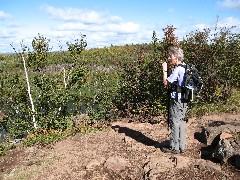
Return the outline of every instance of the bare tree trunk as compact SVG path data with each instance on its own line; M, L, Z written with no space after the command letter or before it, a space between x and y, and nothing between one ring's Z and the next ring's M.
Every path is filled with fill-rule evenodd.
M64 84L65 88L67 87L66 78L66 71L64 66L63 68L64 78L63 76L64 80Z
M20 55L22 55L22 59L24 67L25 75L26 76L27 88L30 101L32 110L32 117L34 128L37 129L37 126L35 118L35 110L33 100L31 94L30 84L29 82L27 70L26 65L25 59L23 54Z
M71 72L72 72L73 68L72 66L70 71L70 73L69 71L67 78L66 75L66 70L64 66L63 69L63 78L65 90L67 88L67 84L69 80Z

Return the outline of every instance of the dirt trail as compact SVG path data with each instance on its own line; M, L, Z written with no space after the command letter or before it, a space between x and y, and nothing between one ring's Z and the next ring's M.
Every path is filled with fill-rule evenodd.
M83 136L77 135L68 138L51 146L42 148L32 147L14 151L4 158L10 158L11 155L15 157L11 164L3 163L3 156L0 160L1 170L0 175L0 179L11 180L21 179L28 180L70 180L76 180L105 179L109 180L124 179L134 180L149 179L229 179L240 179L240 173L232 168L227 166L222 166L215 162L201 158L201 149L204 145L194 139L194 133L199 132L202 126L212 121L222 121L235 120L240 122L240 114L222 114L220 115L205 116L200 119L194 118L189 120L187 124L187 151L182 154L175 154L163 153L159 148L168 144L168 133L167 125L163 121L157 124L141 123L129 123L126 121L121 121L113 122L111 127L103 131L88 134Z

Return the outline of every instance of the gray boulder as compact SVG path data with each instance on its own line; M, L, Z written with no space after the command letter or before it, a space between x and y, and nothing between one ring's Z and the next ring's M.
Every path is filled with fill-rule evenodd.
M212 155L214 158L219 160L224 163L228 163L234 166L238 169L240 169L240 139L238 139L237 135L233 135L225 133L223 133L220 135L220 139L217 145L216 146L214 151Z
M220 139L220 135L223 133L231 134L235 134L239 132L240 132L240 125L238 126L236 126L232 124L224 124L222 125L214 126L210 126L206 128L203 128L202 132L203 136L202 136L205 142L204 143L209 146L209 145L216 146L218 143Z
M206 126L208 127L202 127L202 131L198 133L195 134L195 138L206 145L206 149L205 147L201 152L201 156L204 157L212 158L219 161L223 163L228 163L232 165L238 169L240 169L240 121L237 120L233 121L229 121L225 120L227 121L215 121L211 122Z

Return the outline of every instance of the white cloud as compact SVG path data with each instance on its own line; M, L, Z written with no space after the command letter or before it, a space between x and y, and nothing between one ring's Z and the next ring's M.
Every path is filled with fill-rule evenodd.
M132 22L121 22L123 23L115 24L107 24L105 27L107 30L114 31L121 33L137 33L140 29L140 25Z
M52 20L57 20L57 25L51 26L51 32L47 32L54 38L58 37L60 39L65 41L69 41L71 36L72 37L76 36L80 33L85 34L87 37L88 47L99 47L108 46L112 44L124 44L129 43L129 40L133 39L137 39L138 34L140 31L140 25L136 23L132 22L124 21L121 17L91 10L80 9L74 8L58 8L50 6L45 6L44 11L49 15ZM141 42L141 38L138 38L139 42Z
M9 22L7 25L7 27L16 28L14 27L18 28L16 27L21 27L21 25L19 23L15 22Z
M230 28L235 27L232 29L232 33L233 32L239 33L240 31L240 19L232 17L227 17L229 18L225 18L218 21L217 26L217 27L221 28L222 27Z
M0 38L3 39L11 38L15 36L16 31L12 30L13 29L10 30L2 28L1 30L0 28Z
M214 23L210 24L203 23L193 24L188 26L182 25L176 28L176 34L180 41L184 37L190 33L195 33L196 30L200 31L204 31L202 30L205 29L209 28L212 34L216 33L217 32L222 28L229 28L231 31L231 33L239 33L240 31L240 19L232 17L226 17L228 18L219 19L217 22L217 24ZM215 30L216 28L216 32Z
M151 42L152 34L153 29L148 26L144 27L137 23L125 20L120 16L91 10L72 8L59 8L51 6L44 6L43 12L49 16L49 20L43 22L50 22L50 24L42 24L40 23L36 24L28 23L27 18L25 22L24 20L25 25L17 22L4 21L4 25L5 29L3 34L3 29L0 30L0 42L3 44L7 44L6 49L5 46L1 46L0 53L6 50L7 45L11 52L11 47L8 45L13 42L15 47L18 47L21 41L24 40L24 44L31 47L31 42L33 38L37 36L38 33L51 40L50 43L52 47L53 45L53 50L58 50L60 41L63 46L64 46L66 42L71 42L75 38L79 38L79 33L86 35L86 39L88 44L87 48L110 46L111 44L116 45L120 45L142 43L147 43Z
M141 42L142 38L147 39L143 36L137 37L140 32L140 26L139 24L132 22L124 21L121 17L97 12L78 9L68 8L61 8L63 9L48 6L46 11L50 16L58 19L58 25L52 27L52 34L55 38L57 36L62 39L66 39L75 35L79 34L80 31L83 34L87 35L88 46L92 47L107 46L114 44L127 44L131 40L138 39L139 44ZM145 32L142 28L141 31ZM96 16L92 16L93 13ZM85 18L87 17L93 17L91 18Z
M198 23L200 24L196 24L192 27L195 29L202 31L204 29L209 28L209 26L208 25L203 23Z
M91 10L85 10L73 8L56 8L51 6L47 6L46 5L45 10L51 17L59 20L68 21L76 21L86 23L102 23L103 20L101 16L98 12Z
M118 16L110 16L109 20L110 18L110 21L115 22L123 21L122 20L122 18Z
M132 22L111 23L108 23L100 25L96 24L92 24L76 23L71 22L69 23L60 24L60 25L56 27L56 30L63 31L84 31L97 32L101 31L102 32L107 31L105 32L111 31L121 33L123 34L134 33L138 32L140 29L140 25Z
M225 26L229 26L227 27L232 26L240 26L240 19L232 17L228 17L228 18L221 19L219 22L220 25Z
M230 9L239 9L240 11L240 0L222 0L224 1L219 1L218 4L222 7Z
M39 23L35 24L28 23L28 20L24 21L25 25L13 21L13 17L6 19L6 18L11 16L0 11L0 17L5 17L4 21L0 21L0 40L1 44L0 53L7 50L7 46L11 51L10 43L14 42L17 47L23 39L26 45L31 46L31 41L39 33L49 39L51 44L55 50L58 49L59 40L63 46L68 42L78 38L80 33L86 35L86 39L88 44L87 48L110 46L111 44L116 45L120 45L142 43L151 43L152 34L154 29L159 29L158 38L162 39L163 33L159 24L155 27L148 25L141 25L135 22L128 21L119 16L90 10L71 8L58 8L50 6L45 6L44 12L48 15L50 19L42 23L46 23L50 22L50 24L43 24ZM176 34L180 39L196 29L201 30L208 27L214 30L214 24L210 25L206 23L190 24L189 22L187 26L183 24L177 27ZM229 17L218 21L218 26L227 26L229 27L233 25L237 26L239 33L240 19ZM161 26L165 26L163 23Z
M2 11L0 11L0 19L6 19L11 17L11 15L6 13Z
M71 31L84 30L88 30L86 29L90 26L82 23L76 23L70 22L68 23L64 23L57 26L56 29L58 31Z

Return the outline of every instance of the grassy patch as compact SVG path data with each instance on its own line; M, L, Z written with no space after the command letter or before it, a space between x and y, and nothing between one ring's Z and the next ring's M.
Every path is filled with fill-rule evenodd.
M16 147L13 143L9 143L5 142L7 143L0 143L0 156L5 155L7 151L8 151L15 148Z
M189 114L191 117L196 116L202 116L202 115L218 113L222 112L226 113L231 112L240 112L240 90L234 90L233 93L228 100L224 103L218 102L220 103L211 103L202 105L198 105L197 103L190 109Z

